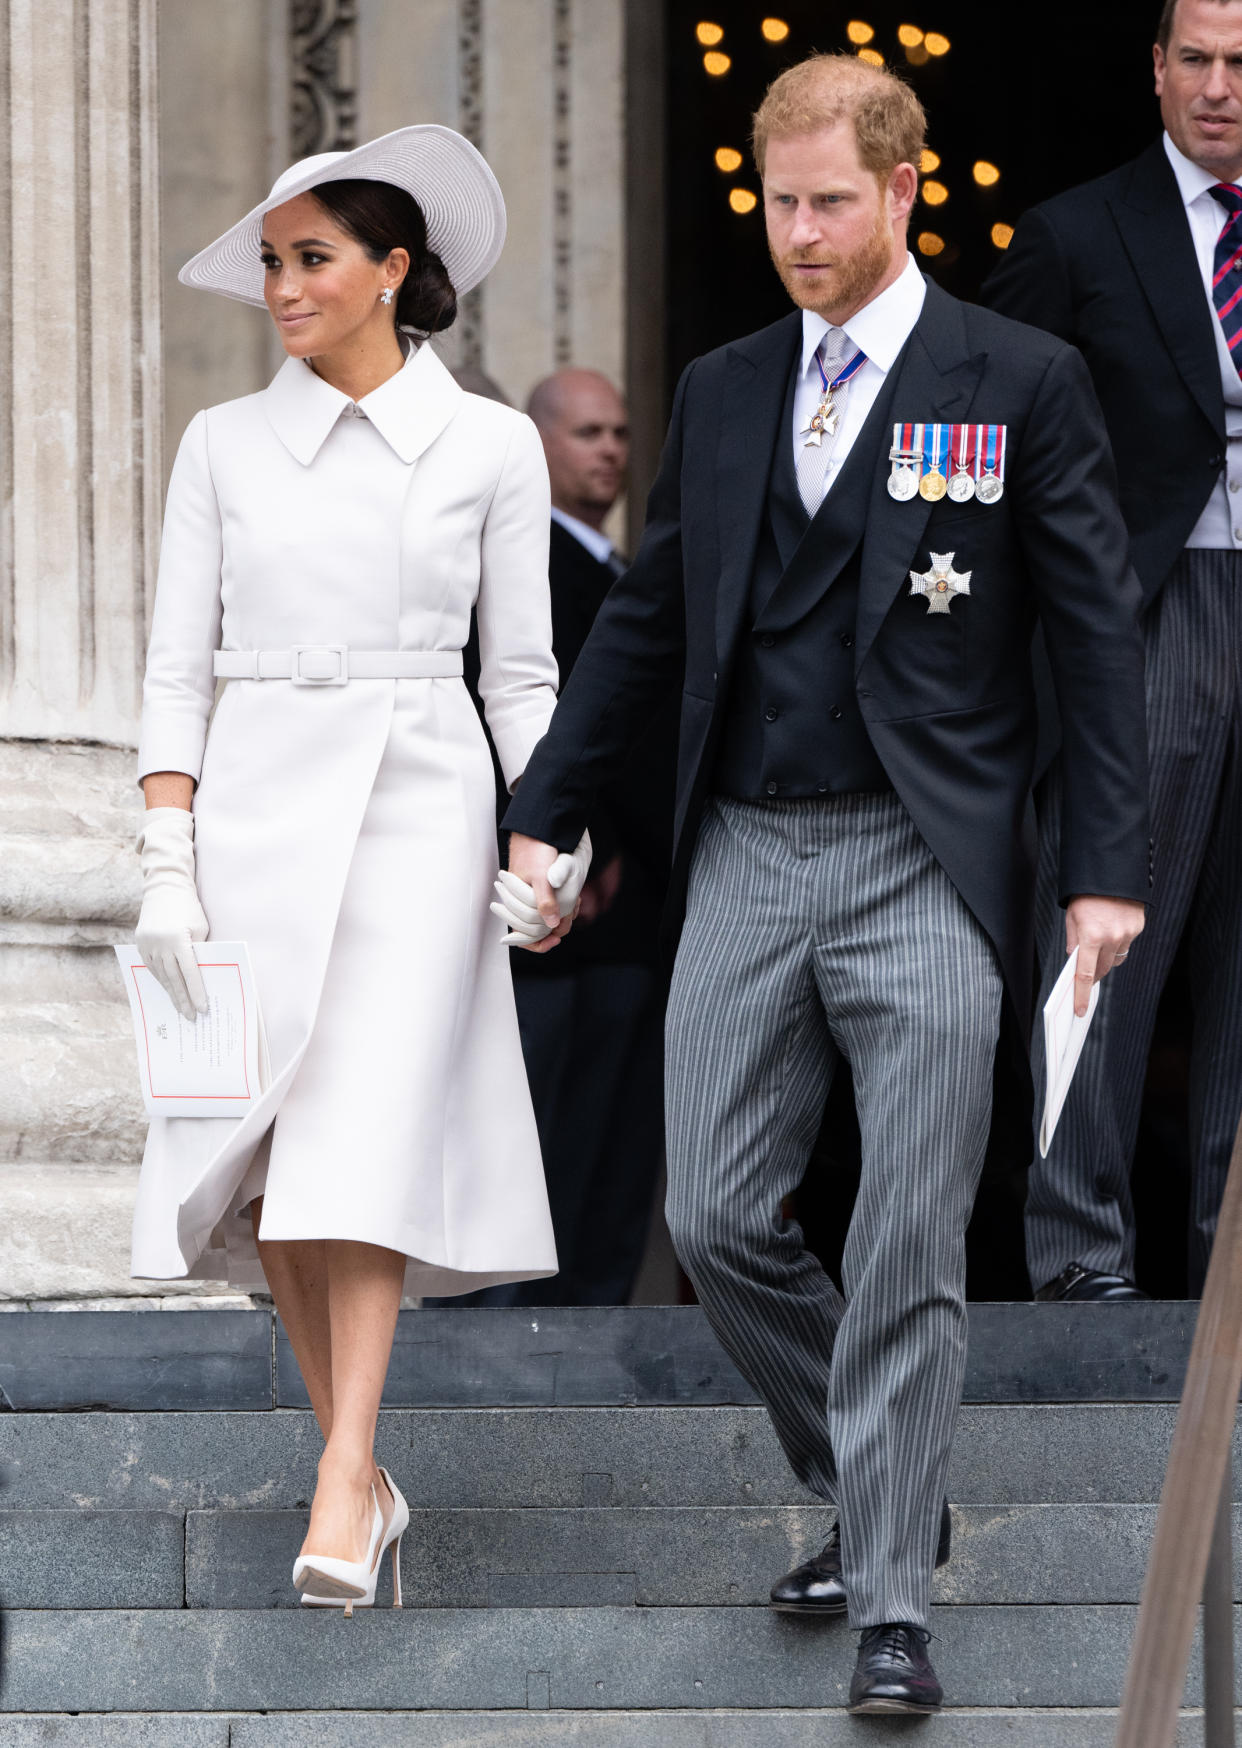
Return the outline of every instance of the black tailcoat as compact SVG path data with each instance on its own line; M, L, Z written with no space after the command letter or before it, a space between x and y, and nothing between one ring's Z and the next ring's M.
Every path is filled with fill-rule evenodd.
M1119 473L1121 508L1130 533L1133 561L1148 603L1163 585L1214 488L1225 459L1225 408L1213 323L1180 189L1162 142L1157 141L1138 158L1118 170L1033 208L1020 220L1009 248L983 289L983 300L1007 316L1038 326L1075 345L1086 358L1105 417Z
M672 917L677 921L703 806L712 789L714 759L740 640L790 635L862 544L855 651L856 689L869 734L892 783L932 851L994 943L1020 1025L1029 1023L1035 835L1030 792L1036 724L1029 655L1033 626L1042 619L1064 716L1067 779L1060 890L1145 900L1148 890L1147 778L1139 588L1129 563L1104 424L1081 356L1056 340L928 287L923 312L848 459L755 623L749 613L752 577L775 444L792 441L781 415L802 327L799 313L694 362L681 378L639 555L604 603L545 737L534 753L504 821L508 827L566 849L578 841L593 793L614 769L662 693L682 687ZM1006 494L997 505L892 501L886 489L891 426L897 420L1006 423L1009 433ZM931 552L954 554L958 571L972 571L971 591L942 616L910 593L909 571L928 568Z

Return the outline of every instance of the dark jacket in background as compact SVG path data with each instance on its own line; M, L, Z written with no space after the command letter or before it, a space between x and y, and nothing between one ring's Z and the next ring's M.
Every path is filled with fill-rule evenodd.
M1146 605L1169 576L1214 488L1225 459L1225 413L1219 361L1209 308L1179 186L1161 140L1120 169L1032 208L1019 223L1009 248L983 288L982 301L1004 315L1049 331L1078 348L1086 359L1102 408L1117 467L1120 503Z

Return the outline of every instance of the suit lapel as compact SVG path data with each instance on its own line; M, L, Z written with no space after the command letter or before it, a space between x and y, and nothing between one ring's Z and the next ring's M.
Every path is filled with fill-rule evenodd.
M960 303L929 282L922 315L891 374L891 401L886 413L894 421L965 422L986 361L986 354L969 355ZM866 509L856 647L856 669L860 667L921 543L933 505L919 496L907 503L895 503L887 493L887 469L872 466L870 483L859 480L859 497Z
M1156 143L1136 161L1126 195L1109 200L1123 242L1175 366L1215 431L1224 432L1224 400L1214 332L1185 208L1176 179L1161 141Z
M715 478L721 566L717 590L717 648L721 668L727 667L740 623L746 610L761 522L767 499L774 447L778 443L787 390L801 336L801 315L796 310L777 324L730 347L722 396Z

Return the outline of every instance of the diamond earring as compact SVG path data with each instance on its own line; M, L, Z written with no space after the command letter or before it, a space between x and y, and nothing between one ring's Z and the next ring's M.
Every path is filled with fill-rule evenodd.
M395 295L392 288L385 288L380 295L380 301L386 306L391 305Z

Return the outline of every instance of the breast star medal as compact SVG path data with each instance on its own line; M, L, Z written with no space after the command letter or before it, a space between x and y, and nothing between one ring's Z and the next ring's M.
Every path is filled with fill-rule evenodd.
M821 446L824 435L834 437L838 427L841 409L834 399L835 391L844 388L867 362L866 356L860 349L830 382L825 372L820 352L814 353L822 384L821 398L808 423L799 433L805 440L804 447Z
M957 595L969 595L972 572L958 573L953 568L954 553L944 554L931 553L931 568L925 573L910 572L911 594L924 596L928 603L927 613L948 614L953 600Z

